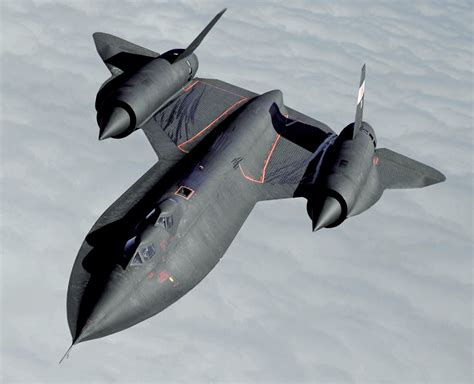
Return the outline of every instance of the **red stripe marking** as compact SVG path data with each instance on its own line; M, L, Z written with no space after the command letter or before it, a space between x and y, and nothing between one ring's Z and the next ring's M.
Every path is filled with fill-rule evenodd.
M161 241L160 239L159 245L161 250L166 251L166 239L162 239Z
M186 87L184 88L183 89L184 92L187 92L192 88L198 83L201 81L197 80L195 81Z
M200 131L194 135L194 136L182 143L178 145L178 149L185 153L186 153L190 152L182 148L184 146L189 143L193 141L198 137L202 135L205 131L209 130L217 121L225 115L232 109L239 104L240 104L244 101L248 99L247 98L243 98L234 103L218 116L210 123Z
M168 279L170 275L165 271L161 271L159 274L159 279L161 283L162 283Z
M213 87L215 88L231 94L238 96L242 98L245 98L245 96L238 94L223 88L217 86L213 84L211 84L201 80L202 83L207 85L208 86Z
M281 135L277 134L277 136L270 150L263 166L260 178L258 180L253 178L246 175L243 170L240 163L239 162L239 166L242 176L243 176L248 180L257 183L264 183L266 170L267 167L271 157L276 147L281 136ZM284 114L284 115L287 119L289 116L288 114Z
M257 183L264 183L265 179L266 170L272 155L280 139L281 135L277 134L276 138L273 143L271 148L268 152L262 169L260 178L259 179L255 179L245 174L242 167L240 163L239 162L239 166L242 176L248 180Z

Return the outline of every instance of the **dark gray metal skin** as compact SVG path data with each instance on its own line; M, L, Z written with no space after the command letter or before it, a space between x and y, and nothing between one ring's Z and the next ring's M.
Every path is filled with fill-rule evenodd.
M225 7L211 21L191 43L186 49L174 49L160 55L111 35L100 33L95 33L94 38L98 52L112 73L112 77L101 87L96 99L97 119L100 129L99 140L111 137L122 138L144 125L153 115L180 93L182 86L193 78L198 68L198 61L194 51L225 12Z
M342 130L339 136L328 137L328 149L309 166L309 172L306 188L301 188L301 195L308 199L307 210L312 222L313 231L326 227L331 228L341 224L346 218L360 214L375 204L381 197L385 188L409 188L425 186L446 180L443 174L432 168L385 149L377 150L376 136L372 127L362 120L364 103L366 67L364 63L361 71L355 121Z
M111 137L118 138L125 137L144 124L161 108L180 92L183 86L193 78L198 68L198 59L194 53L179 61L175 61L182 50L171 50L150 61L131 75L124 73L113 76L102 87L105 91L99 93L96 101L97 111L97 119L100 129L100 139ZM121 114L128 115L128 119L124 118L113 120L109 119L118 108ZM113 86L108 86L109 82Z
M312 186L310 194L306 196L308 200L307 209L309 215L312 220L313 231L326 227L330 228L338 225L343 222L346 218L360 213L372 206L382 196L383 188L380 183L376 166L378 162L375 155L376 143L376 136L372 127L367 123L362 121L365 89L365 77L366 67L364 63L361 71L355 121L344 128L341 133L334 141L328 151L328 156L321 156L317 165L311 181Z
M322 163L319 174L315 175L313 186L313 190L308 198L308 212L313 221L313 231L324 227L333 227L339 225L348 217L356 215L364 211L377 202L384 190L379 181L375 151L376 147L376 137L373 129L367 122L362 122L360 129L356 135L352 138L354 124L349 124L336 139L327 156L320 159Z
M365 80L365 65L362 70L355 123L349 124L338 136L326 125L283 106L282 93L278 90L259 95L221 81L200 79L188 84L199 66L196 56L192 53L222 14L222 10L186 49L174 50L161 55L114 36L102 33L93 34L98 52L113 75L102 87L95 100L102 137L124 137L141 126L160 160L111 206L97 221L83 243L74 264L68 288L67 313L73 344L105 336L125 329L158 313L173 303L194 287L214 268L233 240L257 201L293 197L308 198L308 213L312 219L313 230L336 226L348 217L364 212L380 198L385 188L418 188L444 181L444 176L437 170L385 148L377 149L374 129L362 120ZM183 148L189 141L187 126L200 121L199 116L213 119L192 132L192 144ZM184 123L185 141L178 141L177 130ZM210 97L209 90L220 91L219 96ZM183 119L180 124L172 124L176 116ZM275 148L274 161L267 166Z
M244 178L238 164L244 160L248 169L258 169L262 167L260 154L265 154L276 137L268 110L274 102L284 111L281 91L271 91L256 98L240 108L212 138L197 145L205 148L191 154L192 160L183 159L180 173L175 172L175 167L168 168L167 172L157 172L152 183L158 184L163 181L168 184L163 192L153 193L153 187L143 194L152 202L147 209L142 209L142 215L148 214L155 206L172 199L172 203L165 204L165 212L172 210L176 213L173 228L167 229L155 223L157 218L151 216L151 221L141 232L140 244L136 249L153 244L157 254L147 262L139 265L112 265L110 270L101 274L103 285L100 289L94 289L96 297L88 300L94 303L83 309L85 313L72 313L68 320L75 343L108 335L125 329L158 313L180 298L206 276L224 254L257 201L265 196L260 183ZM83 300L86 282L82 269L84 258L81 254L91 252L90 242L95 242L90 235L81 249L71 277L69 297L76 296L76 300ZM194 191L189 200L176 194L180 186L186 186ZM127 231L113 230L115 240L119 245L127 239L117 240L120 235L127 237ZM104 232L95 237L108 239ZM77 306L77 301L70 306Z

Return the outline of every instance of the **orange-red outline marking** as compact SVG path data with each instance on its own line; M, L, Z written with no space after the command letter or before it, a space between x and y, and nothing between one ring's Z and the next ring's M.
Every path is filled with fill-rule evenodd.
M195 86L196 84L201 83L211 87L213 87L222 91L238 96L242 98L247 98L244 96L228 90L224 88L216 86L216 85L208 83L204 81L200 80L196 80L183 89L184 92L187 92Z
M213 87L215 88L231 94L238 96L242 98L246 98L245 96L241 95L223 88L217 86L213 84L211 84L201 80L197 80L204 84L208 86Z
M186 153L190 152L183 148L182 147L189 143L193 141L198 137L202 135L203 133L209 129L221 118L225 115L232 109L243 102L247 100L247 98L243 98L234 103L218 116L200 131L194 135L194 136L182 143L178 145L178 149L185 153Z
M195 190L187 186L183 185L182 185L175 191L175 195L179 196L184 199L186 200L190 200L193 195L195 194ZM182 196L184 195L177 193L179 192L181 188L186 188L192 191L190 195L188 197Z
M226 114L232 109L244 101L246 101L248 98L244 96L201 80L197 80L182 90L185 92L187 92L200 82L206 85L240 97L242 98L235 102L200 131L192 137L184 142L178 145L178 149L185 153L190 153L181 147L191 142L201 135L210 128L222 117ZM273 153L279 140L281 136L280 134L277 134L276 138L271 147L266 158L262 169L260 179L255 179L246 175L242 168L241 164L239 162L239 168L243 177L250 181L257 183L264 183L265 179L266 169ZM194 190L187 199L188 200L194 195ZM285 117L288 118L288 114L285 114ZM181 187L174 193L176 194ZM183 196L179 195L180 196L184 198Z
M260 178L259 179L255 179L245 174L242 167L240 163L239 162L239 166L242 176L248 180L257 183L261 184L264 183L265 179L266 169L269 163L271 157L280 139L281 135L277 134L276 138L273 143L271 148L268 153L266 158L262 169Z
M191 84L184 88L183 89L184 92L187 92L192 88L198 83L199 83L199 80L195 80L195 81L191 83Z
M239 162L239 166L242 176L244 177L248 180L257 183L264 183L266 170L267 167L271 157L276 147L281 136L282 135L278 134L270 150L263 166L262 171L261 177L257 180L246 175L243 170L240 163ZM284 114L284 115L287 119L289 116L288 114Z

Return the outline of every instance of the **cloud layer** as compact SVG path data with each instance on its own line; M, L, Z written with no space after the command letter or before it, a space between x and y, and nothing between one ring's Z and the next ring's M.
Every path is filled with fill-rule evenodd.
M6 382L267 382L472 382L472 320L473 72L473 7L468 1L390 2L315 1L271 2L178 1L170 3L148 1L19 1L1 2L1 199L2 379ZM373 209L335 229L312 233L302 200L259 203L219 265L198 287L158 316L119 334L78 346L64 365L56 365L70 341L65 312L67 282L74 258L85 234L103 210L155 162L155 154L139 131L126 139L98 142L94 110L95 92L109 74L96 53L91 36L94 31L109 32L160 52L187 45L215 13L225 6L230 9L197 51L200 61L199 76L218 78L258 92L278 88L283 91L286 104L329 124L337 132L353 119L360 66L367 62L367 77L365 117L377 131L379 145L398 151L442 170L448 182L420 191L389 191Z

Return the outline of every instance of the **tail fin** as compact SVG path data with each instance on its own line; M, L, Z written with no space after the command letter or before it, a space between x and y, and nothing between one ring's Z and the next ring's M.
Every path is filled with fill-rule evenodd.
M217 14L211 21L202 31L191 43L176 59L176 61L178 61L185 58L194 52L194 51L201 43L205 37L217 22L227 9L225 8Z
M95 32L93 36L97 51L107 67L113 73L116 68L126 72L135 70L147 63L152 59L158 57L158 53L142 47L110 34L99 32Z
M442 173L431 167L409 158L385 148L376 149L376 155L378 159L378 168L381 185L384 189L399 189L420 188L442 182L446 179Z
M366 65L364 64L361 70L360 84L359 87L357 103L356 111L355 120L353 131L353 137L355 137L359 131L361 127L362 123L363 111L364 102L365 84L365 79Z

